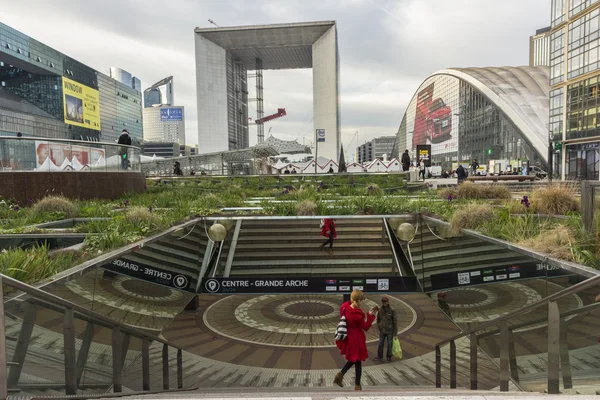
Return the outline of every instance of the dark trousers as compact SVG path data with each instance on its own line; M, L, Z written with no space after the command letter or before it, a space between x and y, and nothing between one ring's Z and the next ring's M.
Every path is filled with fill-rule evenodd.
M361 361L358 361L355 363L348 361L347 362L341 371L344 375L354 364L355 368L355 385L360 385L362 372L362 365Z
M409 164L403 164L402 167L403 171L409 171Z
M332 231L329 231L329 238L323 243L322 247L327 246L325 245L329 244L330 248L331 249L333 245L334 239L334 235Z
M380 333L378 348L378 358L381 359L383 358L384 346L387 341L387 359L391 361L392 355L392 349L393 339L394 335L389 333Z
M121 169L126 170L128 169L127 156L126 154L121 154Z
M425 174L426 170L424 169L422 170L420 170L419 175L422 176L423 180L425 180Z

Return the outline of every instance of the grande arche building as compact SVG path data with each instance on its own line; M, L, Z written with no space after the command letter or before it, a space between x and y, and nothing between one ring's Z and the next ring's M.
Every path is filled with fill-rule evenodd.
M432 165L438 165L447 170L454 169L460 164L467 166L475 159L490 172L498 172L516 168L527 164L547 170L548 151L549 91L549 68L545 66L529 67L517 67L463 68L452 68L439 71L428 77L419 87L408 106L397 134L396 153L401 153L408 149L412 160L416 162L416 146L423 144L431 144L432 156ZM558 157L555 157L555 171L558 171Z

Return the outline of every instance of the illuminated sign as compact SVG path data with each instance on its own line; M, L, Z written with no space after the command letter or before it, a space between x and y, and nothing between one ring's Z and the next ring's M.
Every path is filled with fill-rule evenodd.
M183 117L183 109L181 108L161 108L160 111L160 115L161 121L182 121Z

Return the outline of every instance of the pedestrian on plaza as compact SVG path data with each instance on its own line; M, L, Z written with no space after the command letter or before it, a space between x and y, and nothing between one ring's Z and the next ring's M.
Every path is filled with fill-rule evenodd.
M402 154L401 161L403 171L409 171L410 164L411 162L408 150L404 150L406 151Z
M22 134L19 130L19 132L17 132L16 136L20 138L21 136L22 138Z
M477 159L474 159L472 163L471 162L471 167L472 175L475 176L479 167L479 165L477 161Z
M322 222L321 231L321 235L328 238L324 243L319 246L322 251L328 243L330 247L329 252L330 255L333 254L333 246L334 240L337 236L336 226L334 220L330 218L325 218Z
M392 347L393 339L397 334L397 320L396 311L389 305L389 298L384 296L381 300L382 306L379 310L377 317L377 324L380 332L378 348L378 354L374 361L383 361L384 344L387 342L387 361L390 362L392 357Z
M121 160L121 169L127 170L128 166L127 153L128 155L128 148L124 146L131 146L132 142L128 132L125 128L123 130L118 140L118 145L124 145L119 148L119 153Z
M451 318L451 313L450 308L446 300L446 293L442 292L437 293L438 305L443 312L449 317Z
M457 167L456 171L458 182L459 185L463 183L466 180L467 176L467 172L465 168L460 164L459 163L458 169Z
M344 316L346 320L347 338L336 342L336 344L340 351L347 361L345 365L339 373L334 377L334 383L343 388L343 378L346 372L354 365L355 367L355 390L361 390L362 361L365 361L368 357L368 352L366 344L366 337L365 332L369 330L376 317L375 316L378 310L377 305L368 312L366 322L364 313L360 307L365 300L365 296L363 292L359 290L353 290L350 296L351 300L342 304L340 308L340 316Z
M426 170L425 163L423 159L421 159L419 163L419 176L422 176L423 180L424 182L425 180L425 176Z

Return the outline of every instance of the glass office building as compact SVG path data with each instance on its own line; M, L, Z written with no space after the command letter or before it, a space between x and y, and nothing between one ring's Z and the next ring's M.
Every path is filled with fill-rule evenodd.
M490 172L513 171L527 163L546 169L548 141L546 126L548 122L549 91L548 78L549 68L541 66L535 67L477 68L461 68L442 70L428 77L418 89L408 106L398 132L394 157L408 149L412 160L416 161L416 145L431 145L432 165L438 165L445 169L455 169L459 163L467 166L475 159Z
M144 107L147 108L158 106L174 105L173 75L163 79L145 90L144 91Z
M599 179L600 151L600 97L598 96L600 75L600 0L552 0L551 19L551 79L549 129L554 138L556 155L560 161L561 172L563 179Z
M60 138L96 141L116 141L123 128L128 130L135 144L142 144L142 104L141 93L130 85L125 85L30 37L0 22L0 135L14 135L19 131L25 136Z

